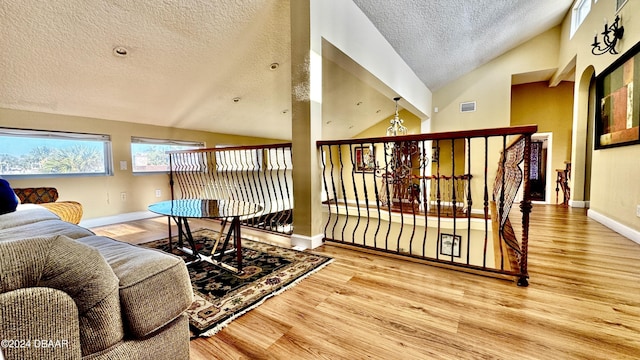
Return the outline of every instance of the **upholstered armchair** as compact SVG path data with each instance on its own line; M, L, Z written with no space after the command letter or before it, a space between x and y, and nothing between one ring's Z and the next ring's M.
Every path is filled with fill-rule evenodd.
M83 214L83 207L79 202L73 201L58 201L58 192L56 188L50 187L38 187L34 188L13 188L21 203L26 204L28 203L41 205L57 215L63 220L75 224L79 223Z

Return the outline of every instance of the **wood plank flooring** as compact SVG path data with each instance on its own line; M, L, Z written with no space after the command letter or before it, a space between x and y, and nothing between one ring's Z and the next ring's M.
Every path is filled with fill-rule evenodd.
M535 204L531 217L529 262L530 284L528 288L518 288L514 282L452 271L431 266L365 253L328 244L313 251L334 257L334 262L291 289L271 299L233 322L214 337L191 340L191 359L200 359L640 359L640 246L588 218L584 210ZM166 219L158 218L93 229L96 233L135 243L166 237ZM282 237L242 230L245 236L284 244Z

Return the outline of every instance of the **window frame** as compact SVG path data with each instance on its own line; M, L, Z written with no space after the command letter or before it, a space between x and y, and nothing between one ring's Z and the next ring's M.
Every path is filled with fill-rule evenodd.
M191 146L195 148L206 148L206 143L202 141L168 139L144 137L138 136L131 136L130 146L131 154L131 170L133 175L144 175L165 174L170 172L169 163L169 156L167 153L167 170L136 171L136 166L135 155L133 151L133 145L136 144L155 145L164 146ZM172 150L179 150L177 149L169 149Z
M591 8L591 0L577 0L572 8L571 22L571 26L570 39L572 39L575 34L590 12Z
M34 139L42 139L72 141L89 141L100 142L104 145L102 147L104 167L104 171L100 172L61 173L44 173L12 174L0 173L3 178L8 179L50 178L69 177L84 177L107 176L113 176L114 173L111 136L106 134L85 133L51 130L11 128L7 127L0 127L0 137L10 137Z
M616 0L616 14L618 14L626 4L629 1L627 0Z

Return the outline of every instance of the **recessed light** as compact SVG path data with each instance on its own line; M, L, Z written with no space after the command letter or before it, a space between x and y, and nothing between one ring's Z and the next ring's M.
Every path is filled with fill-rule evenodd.
M381 109L379 109L375 112L378 113L382 112L381 111Z
M355 104L358 106L362 105L362 101L360 101Z
M129 53L128 49L122 46L117 46L113 48L113 54L118 57L126 57L128 54Z
M278 63L272 63L273 64L270 64L269 68L271 69L269 70L274 70L278 69L279 65Z
M326 121L326 123L327 125L333 123L331 122L333 121L330 120Z
M235 97L234 99L233 97L233 102L236 103L237 103L242 99L239 97Z
M282 114L286 114L290 111L288 109L284 109L282 112Z

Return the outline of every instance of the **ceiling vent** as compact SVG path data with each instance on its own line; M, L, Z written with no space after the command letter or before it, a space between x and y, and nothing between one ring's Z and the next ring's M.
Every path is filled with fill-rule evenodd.
M460 112L464 113L467 112L472 112L476 111L476 102L474 101L470 102L464 102L460 103Z

